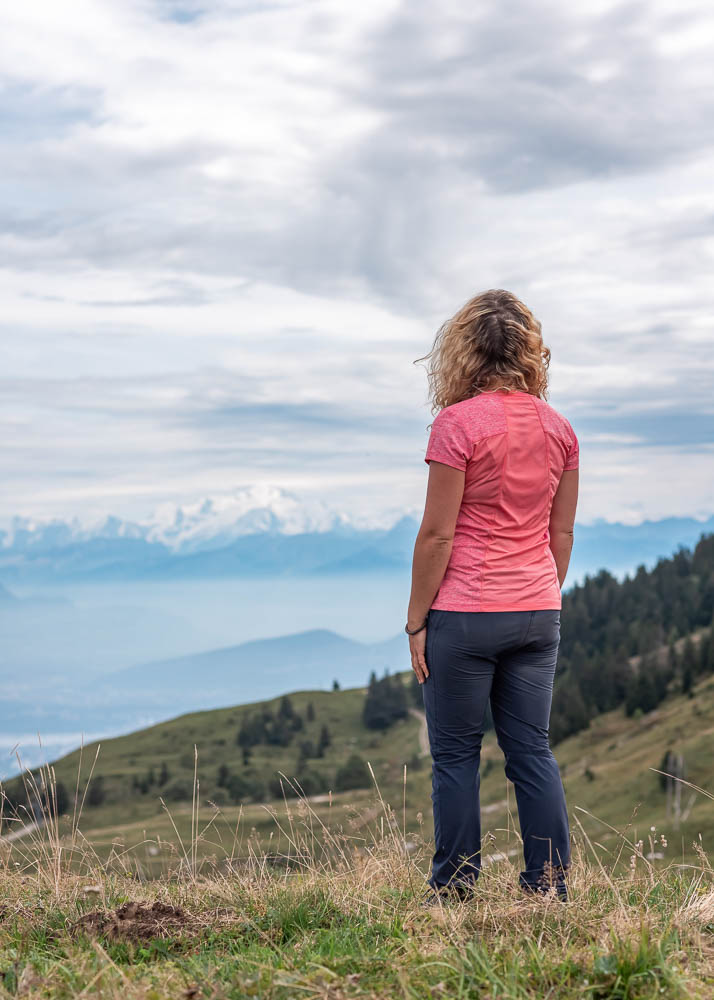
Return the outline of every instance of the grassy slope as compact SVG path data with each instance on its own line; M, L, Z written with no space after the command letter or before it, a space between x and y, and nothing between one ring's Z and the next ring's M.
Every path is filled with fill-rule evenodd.
M159 799L176 779L191 785L194 774L194 745L198 754L197 764L201 801L207 816L212 811L208 803L217 792L216 776L219 765L226 764L233 773L245 772L236 738L242 715L254 712L259 704L276 711L280 702L280 698L231 708L188 714L131 734L87 745L81 752L81 788L100 747L93 775L102 774L111 793L103 806L90 808L85 804L81 820L82 832L105 849L116 836L128 837L127 843L149 836L170 837L172 825ZM289 747L255 746L250 766L266 778L280 770L294 778L299 741L310 738L316 745L322 725L328 725L332 741L323 758L308 761L309 768L323 773L333 788L336 770L355 750L370 762L380 786L393 792L402 786L404 764L419 750L420 720L411 715L384 732L366 730L360 723L366 689L351 689L336 692L304 691L290 694L294 710L305 718L308 701L313 703L316 719L295 736ZM132 778L144 776L150 766L157 772L165 761L171 774L165 789L155 786L144 796L131 792ZM73 796L80 764L79 749L53 763L55 775ZM183 836L190 828L191 801L183 802L167 801L167 805ZM268 837L274 826L262 805L248 805L243 810ZM338 794L340 809L372 799L370 790ZM430 777L430 765L425 761L419 774L419 802ZM227 821L232 822L239 813L237 805L221 805ZM323 809L333 812L328 801Z
M658 768L668 746L684 755L687 780L714 793L711 746L714 723L714 677L705 677L696 684L693 698L673 694L654 711L638 719L627 718L621 709L601 716L588 729L553 748L563 775L573 832L579 824L606 849L621 841L605 824L623 830L632 819L628 837L644 840L647 851L651 825L666 838L665 860L691 861L694 857L693 841L700 836L707 852L714 844L714 801L683 788L682 808L692 807L678 828L665 813L665 797L653 768ZM335 692L299 692L290 696L296 710L304 715L308 700L314 703L316 718L289 748L256 747L253 764L265 774L280 769L293 778L299 738L317 739L321 725L327 722L334 740L324 759L309 762L333 780L336 768L355 749L372 765L382 795L403 822L404 766L418 753L420 721L412 715L383 733L364 730L360 720L364 688ZM96 769L118 788L130 788L131 777L166 761L174 778L193 779L193 747L197 745L201 825L209 821L217 767L221 762L238 772L243 768L235 738L241 714L256 709L252 705L187 715L102 744ZM117 837L129 847L149 837L176 841L173 822L184 840L190 839L192 803L168 802L171 819L158 799L163 790L155 787L145 796L132 795L97 808L84 808L80 829L104 855ZM504 776L502 755L492 731L484 739L481 794L484 835L489 831L496 837L489 849L517 855L519 840L514 786ZM283 851L288 845L270 814L283 800L266 804L222 805L204 851L221 854L226 843L230 852L238 817L240 850L245 850L245 838L253 826L262 843ZM380 822L374 789L319 797L311 805L321 820L341 826L356 837L365 835L370 822ZM407 767L406 828L431 836L430 762L427 756L419 768ZM79 751L56 761L55 774L71 790L76 783ZM83 751L82 774L87 775L97 745L90 745ZM280 699L265 703L276 710Z
M106 1000L245 1000L248 996L269 1000L384 1000L388 998L482 1000L577 1000L707 1000L713 993L714 884L705 858L697 872L674 869L654 874L641 859L620 878L611 878L574 851L569 900L520 897L516 890L517 868L502 860L477 884L475 898L461 905L425 909L420 906L421 888L414 863L388 838L373 840L357 863L349 857L331 867L315 866L286 878L257 863L239 876L175 877L143 883L96 866L82 877L66 872L66 858L53 851L39 869L17 869L12 855L0 861L0 994L59 999L100 996Z

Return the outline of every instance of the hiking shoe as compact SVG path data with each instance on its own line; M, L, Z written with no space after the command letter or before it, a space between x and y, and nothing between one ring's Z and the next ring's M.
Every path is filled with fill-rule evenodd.
M473 895L473 890L467 887L459 885L448 885L432 888L425 893L421 900L420 905L423 908L445 905L470 899Z
M522 897L531 897L538 896L543 897L550 894L550 887L546 886L537 886L527 887L522 884L520 886ZM568 898L567 893L567 889L562 885L555 885L555 897L563 902L567 902Z

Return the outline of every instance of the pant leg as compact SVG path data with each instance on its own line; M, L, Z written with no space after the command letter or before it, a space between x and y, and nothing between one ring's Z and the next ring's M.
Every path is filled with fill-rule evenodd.
M564 873L570 862L570 834L565 796L558 765L550 748L548 734L553 685L560 634L560 610L534 610L525 642L518 647L504 652L499 658L490 695L492 714L498 741L504 753L506 775L514 783L523 843L525 870L520 873L519 883L526 889L542 888L552 873L559 895L566 897Z
M435 849L429 883L435 888L455 882L471 884L478 878L481 867L480 775L479 769L484 715L491 688L499 650L523 634L530 612L459 612L433 609L429 614L425 654L429 675L422 687L432 759L432 797L434 819Z

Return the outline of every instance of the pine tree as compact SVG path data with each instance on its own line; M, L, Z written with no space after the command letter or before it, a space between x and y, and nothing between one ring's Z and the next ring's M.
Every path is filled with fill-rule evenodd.
M306 716L307 722L312 723L315 719L315 711L314 706L312 701L310 701L307 706L306 712Z
M290 697L286 694L281 700L278 712L278 717L280 721L289 724L295 716L295 712Z
M680 658L676 648L674 638L671 636L668 646L668 671L670 679L674 679L679 674L680 662Z
M668 692L668 675L666 667L660 665L655 661L653 668L653 678L656 694L657 704L664 700Z
M687 635L684 646L681 664L681 689L683 693L689 693L692 689L698 664L696 655L691 635Z
M309 739L301 741L299 749L299 756L298 761L301 766L306 760L317 756L315 746L312 740Z
M371 776L366 763L359 754L353 753L347 760L342 767L338 769L335 780L335 791L341 791L350 790L369 787L371 783Z
M423 688L422 684L419 683L416 673L412 671L412 677L410 683L410 692L413 703L419 708L423 708L424 703Z
M384 676L378 680L373 670L371 674L363 710L363 724L369 729L386 729L395 721L406 717L408 713L405 687L399 677L392 678L386 669Z
M404 685L399 676L397 675L391 679L392 693L393 714L395 719L403 719L408 715L407 698L407 693Z
M554 690L549 732L553 744L587 727L589 723L590 717L585 701L578 685L571 678L571 682L568 686L562 685Z
M264 710L244 718L237 735L237 744L242 747L251 747L265 741L266 733L266 727L269 727L274 721L272 713L268 710Z
M269 720L265 722L265 732L264 739L267 744L271 746L285 746L289 745L293 737L293 729L285 722L284 718L276 718L271 716Z
M232 774L228 781L227 790L232 799L236 804L245 801L256 801L262 799L264 792L263 782L255 776L248 775Z
M331 745L331 736L327 725L323 724L320 733L317 750L317 757L323 757L326 748Z
M642 661L636 674L632 675L625 702L625 713L631 717L638 708L644 713L652 711L659 703L658 686L650 670L646 669L646 661Z
M103 805L106 795L104 785L104 780L102 775L98 775L90 782L87 794L87 804L93 807Z
M666 775L671 773L671 768L670 763L672 755L672 751L668 748L665 752L660 763L659 770L667 773L658 775L660 787L662 791L666 791L668 779Z
M368 728L373 728L372 721L377 715L378 693L378 681L376 673L373 669L369 677L365 702L363 708L362 720L364 725Z
M299 789L299 794L303 794L306 796L311 796L327 790L327 783L325 778L320 772L310 769L298 769L298 773L295 778L294 783Z
M703 634L700 640L700 673L707 675L714 672L714 616L713 616L707 633Z
M46 816L58 817L66 813L69 803L69 797L65 785L61 780L57 780L54 785L53 789L51 785L40 788L41 807ZM36 819L39 813L35 812Z

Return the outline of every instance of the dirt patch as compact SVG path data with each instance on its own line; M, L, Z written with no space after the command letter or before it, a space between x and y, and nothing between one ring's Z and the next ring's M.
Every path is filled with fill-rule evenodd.
M195 932L196 928L195 920L181 908L159 901L150 905L134 902L127 902L114 911L93 911L84 915L68 926L69 933L83 932L94 937L104 937L110 940L125 940L140 941L173 936L180 932Z

